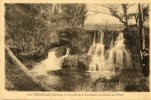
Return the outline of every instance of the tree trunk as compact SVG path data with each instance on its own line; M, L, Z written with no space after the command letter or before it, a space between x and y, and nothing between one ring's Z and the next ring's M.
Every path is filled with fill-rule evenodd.
M135 18L136 26L138 29L138 15L136 14L134 16Z
M36 86L42 89L39 90L46 90L44 91L49 90L50 91L54 89L52 89L45 84L46 83L39 81L41 80L36 79L36 77L31 74L28 70L19 60L12 52L6 45L5 47L6 53L11 60L16 66L15 67L19 70L24 74L25 74L25 76L30 80L28 81L33 81L30 83L38 85ZM28 84L26 84L27 86L27 87L31 84L26 83ZM19 79L20 79L23 77L21 75ZM34 86L31 90L33 89L34 91ZM21 84L21 80L20 83L17 84ZM23 80L25 79L22 79L22 81Z
M139 37L139 42L140 40L139 44L140 56L139 54L140 58L139 56L140 60L140 67L139 71L143 72L140 70L142 70L142 66L141 68L142 64L141 61L142 63L142 55L141 57L142 53L141 55L141 49L144 49L145 47L145 39L144 32L143 19L143 14L142 5L140 4L138 4L138 12L139 10L138 17L138 22L139 20L138 27L138 31L139 35L138 33Z
M141 49L145 48L145 37L144 31L144 27L143 23L144 25L143 20L143 9L141 4L138 4L139 16L139 28L140 42L140 47Z
M125 8L125 9L124 13L125 11L125 16L126 28L129 29L128 24L128 19L127 12L127 8Z
M128 21L127 8L128 10L127 5L123 5L124 14L125 18L125 25L127 30L129 30Z

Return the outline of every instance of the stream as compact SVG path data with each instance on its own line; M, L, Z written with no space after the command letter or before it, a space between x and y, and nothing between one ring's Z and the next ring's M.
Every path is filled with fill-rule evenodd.
M104 33L100 31L100 40L96 43L95 37L94 35L93 43L88 52L87 55L91 56L91 61L86 61L89 62L86 66L87 66L87 70L84 70L80 69L79 64L76 65L76 67L72 67L72 63L70 62L71 63L69 68L63 68L62 66L66 58L70 57L70 48L66 48L66 52L63 56L59 57L57 57L54 49L50 50L48 53L48 58L36 64L30 72L35 76L41 81L42 81L48 86L57 91L123 91L124 88L122 83L119 81L120 72L124 65L124 63L129 64L131 63L129 54L126 50L124 42L124 38L123 33L119 33L116 40L111 42L109 50L105 50L104 47Z

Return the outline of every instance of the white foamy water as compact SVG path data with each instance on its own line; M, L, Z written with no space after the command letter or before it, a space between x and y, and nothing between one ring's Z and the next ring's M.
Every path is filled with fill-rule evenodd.
M95 43L95 38L96 38L94 35L93 43L88 52L88 55L92 55L92 60L89 66L89 71L96 71L103 70L101 69L105 67L105 62L104 47L104 42L103 44L104 38L104 34L102 31L100 34L100 39L99 43Z
M110 48L108 53L108 57L107 62L108 67L112 68L117 67L121 69L122 69L124 61L125 59L126 63L130 63L131 62L130 59L131 59L130 55L127 51L125 47L124 40L124 38L123 33L119 33L119 34L115 42L115 45L111 47Z
M106 51L106 53L105 55L104 42L103 44L104 38L104 34L102 31L100 34L100 39L99 43L95 43L95 38L96 38L94 35L93 43L88 52L89 53L87 54L92 56L92 60L90 64L89 63L89 68L88 72L93 72L92 76L98 77L101 76L99 77L104 77L108 78L114 75L115 75L115 68L117 68L122 69L124 61L126 61L126 63L131 63L130 59L131 59L130 55L127 51L125 47L124 41L124 37L123 33L119 33L118 37L117 37L116 41L111 40L110 49ZM94 72L98 72L95 76ZM114 44L116 45L113 45Z
M69 54L70 50L69 47L66 51L66 54L58 58L55 53L55 50L54 49L48 52L48 58L42 61L40 62L42 63L40 63L35 66L34 67L31 71L33 74L38 75L47 75L47 72L53 70L57 70L61 69L62 62Z

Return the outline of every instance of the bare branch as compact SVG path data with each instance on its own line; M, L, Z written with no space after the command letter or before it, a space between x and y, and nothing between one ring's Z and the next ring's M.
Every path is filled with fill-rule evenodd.
M109 6L100 4L95 4L98 6L105 7L103 8L108 8L108 9L112 7Z
M128 7L129 8L134 5L136 4L134 2L133 4L129 4Z
M90 11L95 13L91 15L101 14L99 13L108 15L112 16L112 14L104 12L96 11Z

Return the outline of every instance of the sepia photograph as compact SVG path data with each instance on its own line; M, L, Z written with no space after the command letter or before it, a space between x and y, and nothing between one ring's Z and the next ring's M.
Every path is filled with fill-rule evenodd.
M149 26L149 3L5 3L4 6L5 13L4 14L5 41L4 45L5 51L5 90L10 91L32 91L67 92L150 92L150 66L149 57L150 53L149 34L150 31Z

